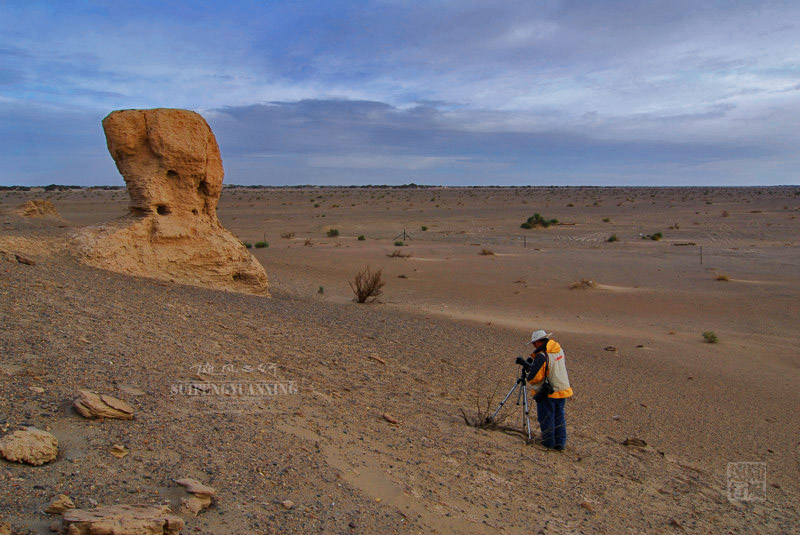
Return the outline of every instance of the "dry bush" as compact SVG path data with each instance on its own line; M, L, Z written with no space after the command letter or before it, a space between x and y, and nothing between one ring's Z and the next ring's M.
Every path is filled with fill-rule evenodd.
M508 376L506 368L493 373L486 370L480 370L475 372L472 389L474 406L473 410L458 409L467 425L483 429L498 430L509 433L519 434L526 438L527 434L523 426L517 427L510 426L504 423L511 415L522 416L522 405L517 405L519 390L515 391L494 419L490 418L508 391L506 389L512 387L517 378ZM534 425L536 417L534 408L531 415ZM534 404L529 391L529 407Z
M290 239L294 238L295 234L295 232L285 232L281 233L281 238L284 239Z
M354 300L359 303L364 303L369 299L374 302L382 293L382 287L386 284L382 277L382 268L374 272L371 272L369 266L367 266L356 274L354 280L348 282L355 295Z
M576 281L570 284L569 289L587 289L596 288L597 285L595 281L583 277L580 281Z
M307 238L304 242L304 246L309 246L309 247L313 245L313 242L311 238Z
M393 253L387 254L387 257L394 258L407 258L411 256L411 254L409 253L404 253L400 250L402 249L397 249L392 252Z
M482 255L487 256L491 256L496 254L491 250L484 248L483 248L480 253Z
M730 278L728 274L724 273L719 273L715 278L716 281L730 281Z

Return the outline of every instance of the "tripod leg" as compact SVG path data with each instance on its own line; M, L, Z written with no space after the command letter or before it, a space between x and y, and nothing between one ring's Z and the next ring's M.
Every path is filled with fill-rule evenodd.
M502 408L508 399L513 393L516 389L520 382L516 382L500 404L496 410L489 419L489 420L493 420L497 414Z
M529 442L531 439L531 434L530 425L529 412L528 397L527 388L525 384L523 384L522 389L522 394L524 397L524 425L527 432L527 437Z

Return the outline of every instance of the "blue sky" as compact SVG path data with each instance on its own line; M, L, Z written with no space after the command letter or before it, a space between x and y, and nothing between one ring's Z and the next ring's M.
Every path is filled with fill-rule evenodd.
M566 1L390 0L279 2L116 1L52 2L0 0L0 185L73 184L123 184L106 149L100 122L112 109L174 107L199 111L213 128L221 149L228 183L284 185L300 184L585 185L757 185L800 184L800 2L672 1Z

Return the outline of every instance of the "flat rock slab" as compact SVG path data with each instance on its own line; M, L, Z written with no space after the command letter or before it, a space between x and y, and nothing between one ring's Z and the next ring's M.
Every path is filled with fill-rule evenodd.
M29 427L23 430L19 430L0 438L0 455L8 461L19 462L37 466L50 462L56 459L58 451L58 442L55 436L45 431L33 427Z
M184 520L172 513L168 505L148 505L134 504L127 505L101 506L91 510L73 509L65 512L63 517L65 532L68 535L176 535L184 528Z
M134 408L126 402L107 395L94 393L87 390L79 390L79 398L75 400L73 404L76 410L83 416L89 418L104 418L127 419L129 420L133 418Z

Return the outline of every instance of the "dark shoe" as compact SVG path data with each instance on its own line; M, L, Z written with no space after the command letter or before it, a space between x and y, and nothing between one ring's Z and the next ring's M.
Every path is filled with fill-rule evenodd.
M555 450L563 451L565 449L565 445L556 445L552 448Z

